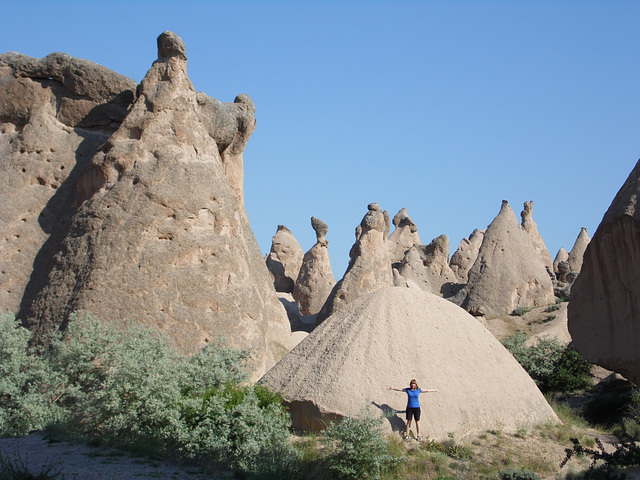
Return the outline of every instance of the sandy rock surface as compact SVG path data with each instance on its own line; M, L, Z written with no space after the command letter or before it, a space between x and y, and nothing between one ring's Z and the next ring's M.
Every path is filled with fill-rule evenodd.
M425 389L439 388L440 393L423 394L421 399L425 434L432 438L446 438L450 432L461 435L499 427L507 431L526 425L556 420L556 416L532 380L513 357L479 321L453 303L418 288L389 287L374 291L355 300L327 319L260 380L282 394L289 403L294 426L304 429L321 429L327 420L359 413L365 406L380 414L390 414L386 423L388 430L402 430L406 396L405 392L389 391L387 387L404 388L412 377Z

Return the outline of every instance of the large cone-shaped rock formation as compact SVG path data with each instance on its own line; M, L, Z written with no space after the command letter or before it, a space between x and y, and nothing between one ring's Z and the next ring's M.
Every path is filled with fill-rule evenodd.
M99 147L120 125L133 101L137 84L132 80L91 62L60 53L37 59L16 53L0 54L0 196L2 203L0 210L0 232L4 241L0 244L0 309L18 313L24 297L29 299L45 280L52 255L58 248L75 207L74 200L77 180Z
M311 224L316 234L317 242L303 257L302 265L294 286L293 296L302 315L312 315L319 312L336 283L331 267L326 236L328 232L328 227L326 223L315 217L311 217Z
M584 254L588 245L590 241L586 228L582 227L580 232L571 250L568 255L568 259L567 260L570 266L571 272L580 272L582 267L583 259Z
M269 253L266 258L266 265L273 278L274 286L277 292L293 293L294 285L299 273L303 259L303 252L302 248L289 229L283 225L278 225L277 230L272 239L272 245Z
M614 199L585 251L581 271L572 287L568 313L569 330L576 348L587 360L620 373L636 384L640 384L640 212L637 202L640 197L640 163L639 161Z
M392 263L396 263L402 261L407 251L415 244L419 245L422 243L418 234L418 230L417 226L407 214L407 208L402 208L394 217L392 222L396 229L390 235L387 241L389 252L389 256Z
M291 339L286 313L277 298L241 201L227 173L220 151L231 148L236 153L226 160L238 161L238 150L255 124L253 102L245 95L238 96L234 105L221 106L236 127L220 130L216 139L208 130L222 120L208 117L186 73L187 63L184 44L175 34L166 31L158 39L159 56L139 86L138 97L122 124L93 158L90 166L78 181L78 193L84 202L77 211L46 283L33 300L26 319L27 325L39 333L62 325L72 311L87 310L104 319L131 320L158 328L168 333L184 352L193 352L218 336L226 337L233 346L253 349L256 375L261 374L288 351Z
M387 211L382 211L377 203L370 203L368 207L368 212L364 217L361 223L356 229L356 241L350 250L350 262L343 278L335 285L325 303L316 318L318 324L356 298L376 289L393 285L393 274L387 246L387 239L390 228L390 219Z
M524 207L521 216L522 221L521 224L524 230L529 234L534 246L545 266L551 271L553 271L553 262L545 243L537 228L537 225L533 219L532 215L533 211L533 201L524 202Z
M452 256L450 262L450 267L454 273L459 283L466 284L468 279L468 272L476 261L481 244L484 237L484 230L474 229L471 235L462 239L457 250Z
M397 267L398 274L402 276L406 282L411 282L420 288L440 296L447 297L451 295L453 285L458 282L455 275L449 266L449 241L447 235L441 235L433 240L429 245L413 245L407 252L403 260ZM397 278L394 285L398 285Z
M552 281L529 235L519 224L515 215L507 201L503 201L500 212L486 230L477 260L469 272L467 285L461 292L465 297L462 303L462 307L475 314L497 315L511 313L516 307L531 307L555 303Z
M261 383L282 394L288 403L294 426L298 428L317 430L324 428L328 421L348 415L357 415L365 406L381 413L391 412L387 425L394 430L402 429L407 394L386 390L390 386L398 388L407 386L410 379L415 377L422 388L438 388L441 392L421 395L423 435L433 438L446 438L449 433L464 434L496 428L512 431L541 422L556 421L556 416L533 381L512 356L481 323L451 302L416 288L389 287L372 292L353 301L324 322L261 379Z

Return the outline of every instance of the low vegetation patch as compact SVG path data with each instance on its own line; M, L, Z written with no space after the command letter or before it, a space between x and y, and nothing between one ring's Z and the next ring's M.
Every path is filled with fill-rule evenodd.
M21 435L35 429L46 429L60 436L74 436L92 444L122 448L148 456L186 461L212 472L226 471L227 478L294 479L431 479L435 480L558 479L617 478L619 467L638 463L640 456L634 443L640 431L640 394L635 390L623 390L622 416L612 428L625 442L611 454L595 442L592 427L564 403L551 402L562 423L525 427L511 433L496 430L459 441L452 435L445 440L407 441L382 433L381 420L366 412L330 426L321 434L292 437L290 420L280 396L259 385L248 386L245 366L250 354L230 347L222 340L213 342L195 356L177 355L160 333L133 326L120 330L87 315L73 316L65 333L53 336L40 352L29 348L30 333L8 315L0 317L0 436ZM524 334L517 334L504 342L544 390L567 392L582 386L589 367L575 351L552 340L541 340L527 348ZM55 461L35 473L21 459L2 456L0 451L0 478L62 479ZM566 466L559 466L564 455Z
M543 392L568 392L582 389L589 386L591 365L571 346L564 345L555 338L539 338L532 345L527 346L528 336L522 332L517 332L503 340L503 344L527 372Z

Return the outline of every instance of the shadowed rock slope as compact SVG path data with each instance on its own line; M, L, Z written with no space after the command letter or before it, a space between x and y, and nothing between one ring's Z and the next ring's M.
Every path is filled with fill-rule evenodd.
M226 337L234 346L253 349L255 375L260 375L288 351L291 340L287 316L275 293L237 189L240 185L237 175L228 176L241 164L241 151L255 125L253 102L245 95L238 96L234 104L207 102L196 93L187 75L186 50L181 38L167 31L158 38L158 57L139 86L137 99L122 124L91 160L91 164L78 181L78 194L84 201L76 213L46 283L31 302L26 321L37 333L63 326L70 313L76 310L89 310L99 317L139 322L166 331L184 352L193 352L218 336ZM220 123L220 118L206 116L213 111L233 122L233 127L220 128L214 136L209 128Z
M0 234L3 240L0 244L0 309L17 313L46 280L53 253L58 249L69 225L69 221L78 205L76 183L101 144L118 128L135 96L136 82L87 60L74 58L62 53L54 53L40 60L12 52L0 55L0 196L2 203L0 210Z
M576 349L589 361L620 373L636 384L640 384L640 212L637 202L640 197L640 160L614 199L585 250L580 273L572 286L568 312L568 326Z
M395 430L402 429L407 394L387 390L387 386L404 387L415 377L422 388L439 388L440 392L421 395L423 435L437 439L446 438L449 433L464 434L495 428L508 431L546 421L556 421L556 416L532 380L511 355L481 323L453 303L417 288L388 287L375 291L354 300L324 322L263 377L260 382L283 395L289 406L294 426L303 429L320 430L330 420L359 413L366 406L377 412L390 414L386 421L387 428Z

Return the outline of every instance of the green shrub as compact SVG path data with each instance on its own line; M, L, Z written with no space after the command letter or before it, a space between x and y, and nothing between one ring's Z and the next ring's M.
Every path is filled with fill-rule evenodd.
M340 422L330 425L324 432L327 437L335 441L334 448L328 459L330 468L338 478L351 480L364 479L380 479L382 472L399 463L399 458L387 454L388 447L387 442L381 431L382 419L373 417L369 412L364 412L356 417L347 417Z
M220 388L210 389L197 396L184 397L181 402L181 416L186 427L187 436L181 441L183 454L195 459L205 459L217 463L223 463L240 473L260 472L263 474L272 473L275 477L277 472L284 469L290 472L294 470L297 457L292 447L288 443L290 420L283 407L279 396L272 393L264 386L251 387L228 384Z
M543 384L544 391L567 392L579 390L589 386L590 382L590 378L591 364L587 361L576 351L572 345L567 345L555 365L551 374Z
M519 307L515 309L514 309L511 314L513 316L522 316L531 310L527 307Z
M7 314L0 314L0 436L24 435L30 430L43 428L46 423L56 416L59 412L55 403L56 395L56 388L50 388L58 383L53 372L48 368L46 363L38 356L29 352L29 341L31 337L29 330L20 326L18 321L12 316Z
M500 472L499 476L500 480L541 480L541 477L536 473L530 470L522 469L508 469Z
M34 428L41 428L54 417L58 432L65 429L89 441L127 447L143 453L177 457L185 456L202 465L213 463L235 470L239 476L294 477L297 457L288 443L290 421L279 396L263 386L250 387L241 385L248 379L245 368L249 353L229 347L224 341L218 340L192 356L179 355L170 347L165 336L159 332L138 326L118 328L86 314L71 316L66 332L53 335L42 356L30 355L27 348L30 334L12 318L3 316L0 324L0 434L20 434Z
M50 361L54 369L66 375L66 389L60 399L67 408L69 422L75 430L83 432L86 436L121 445L144 444L154 447L160 452L165 450L179 425L178 411L175 406L183 377L181 367L185 361L171 350L166 340L159 332L133 326L122 330L87 315L72 317L65 334L53 340L50 355Z
M561 307L561 305L557 304L553 304L555 305L551 305L545 309L545 312L548 313L559 310Z
M531 347L526 345L527 335L522 332L518 332L503 340L503 344L511 353L532 378L543 392L558 391L572 391L586 387L589 383L591 365L571 346L565 346L556 339L546 337L537 339Z

